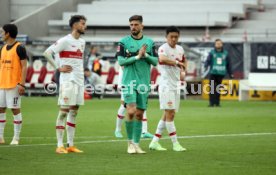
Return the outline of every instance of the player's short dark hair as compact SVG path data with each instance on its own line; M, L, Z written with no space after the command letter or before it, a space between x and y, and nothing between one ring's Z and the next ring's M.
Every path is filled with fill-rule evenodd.
M18 33L18 29L16 25L14 24L6 24L1 28L3 29L5 33L9 33L10 37L12 38L16 38L16 37Z
M91 70L89 68L85 68L84 71L87 72Z
M140 15L134 15L129 18L129 22L136 20L141 22L142 24L143 20L143 17Z
M81 15L75 15L70 17L72 18L69 20L69 26L72 28L73 25L78 22L82 20L86 21L87 20L85 16Z
M176 33L180 34L180 30L175 26L169 26L166 30L166 35L167 35L172 32L176 32Z

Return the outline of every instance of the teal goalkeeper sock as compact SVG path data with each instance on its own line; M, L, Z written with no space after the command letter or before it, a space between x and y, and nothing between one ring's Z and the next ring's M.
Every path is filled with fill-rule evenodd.
M131 121L125 121L125 123L127 134L128 140L133 140L133 123L135 122Z
M142 132L142 121L135 121L134 124L134 128L133 126L134 130L134 134L133 136L134 140L134 143L138 144L140 141L141 136Z

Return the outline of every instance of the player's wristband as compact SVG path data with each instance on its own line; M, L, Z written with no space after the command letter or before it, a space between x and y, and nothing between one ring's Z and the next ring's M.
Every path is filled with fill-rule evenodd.
M141 59L140 58L139 55L135 56L136 61L137 60Z
M145 57L148 58L149 56L149 54L147 53L145 53Z
M26 88L27 87L19 83L16 85L18 85L24 88L25 90Z
M177 60L175 62L177 66L179 63L179 61Z

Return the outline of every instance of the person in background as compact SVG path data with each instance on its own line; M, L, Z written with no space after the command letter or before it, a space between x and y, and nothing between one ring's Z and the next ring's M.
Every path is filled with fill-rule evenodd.
M92 70L93 64L94 61L99 54L98 53L98 47L94 46L91 46L90 51L85 60L86 60L86 62L84 66L86 69L86 67L90 69L88 70Z
M217 91L217 86L221 84L223 79L228 72L230 78L232 79L233 77L230 60L228 52L223 47L223 43L221 39L216 39L215 42L215 47L209 54L206 61L204 66L206 70L209 66L210 68L210 75L209 77L211 90L212 89L214 90L209 93L209 107L220 107L220 93L221 92Z
M85 85L91 85L93 90L95 90L91 93L91 96L95 96L99 98L100 99L104 98L103 97L103 94L99 94L99 90L101 90L101 85L103 85L102 79L101 78L97 73L93 72L90 71L89 68L85 68L84 71L85 81Z
M96 57L93 62L91 71L94 72L100 76L101 76L102 70L102 66L103 68L104 63L102 59L102 56L98 54L97 53Z

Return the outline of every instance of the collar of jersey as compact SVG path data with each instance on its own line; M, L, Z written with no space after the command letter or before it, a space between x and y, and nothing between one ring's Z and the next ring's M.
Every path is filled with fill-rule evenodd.
M142 34L142 37L138 39L135 38L131 35L130 34L131 38L133 38L135 40L142 40L144 36Z

